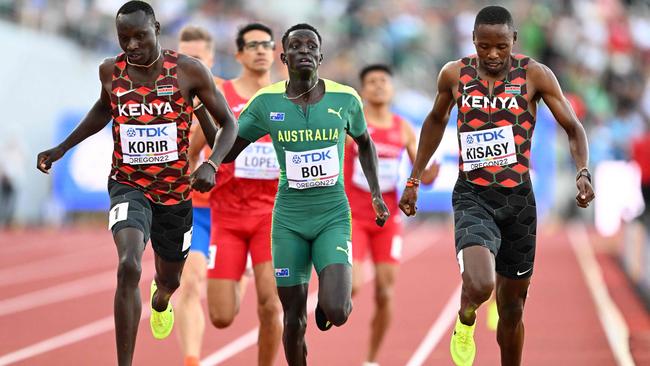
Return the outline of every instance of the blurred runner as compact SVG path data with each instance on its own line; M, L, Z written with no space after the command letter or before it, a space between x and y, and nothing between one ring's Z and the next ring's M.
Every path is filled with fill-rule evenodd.
M210 223L209 192L194 191L192 195L193 215L193 234L189 253L182 273L176 312L179 328L179 338L184 357L184 365L189 366L198 365L205 326L205 319L201 302L201 295L205 291L207 264L209 257ZM214 55L214 46L212 37L206 29L194 26L186 26L179 32L179 39L178 52L199 59L210 69L213 65ZM190 142L188 154L189 168L192 173L211 153L211 149L206 144L205 138L201 130L199 122L194 120L190 128ZM200 134L200 146L196 145L196 134ZM214 81L218 85L222 83L222 79L214 77Z
M449 349L455 365L472 365L477 350L473 338L477 308L488 299L495 288L499 316L497 333L502 365L520 365L524 338L523 311L534 263L537 214L529 171L530 150L538 102L542 99L568 135L570 148L577 170L576 183L577 189L576 202L579 207L587 207L594 197L588 165L588 150L586 134L550 69L526 56L511 54L517 36L509 10L499 6L488 6L478 12L475 22L473 36L477 54L447 63L441 71L438 81L438 91L433 108L424 121L416 161L400 202L400 207L408 216L416 213L417 190L425 165L440 143L452 107L456 103L458 110L458 139L460 148L459 175L452 197L455 220L456 253L463 281L461 304Z
M345 185L352 212L352 237L354 262L352 296L357 294L363 282L363 263L368 253L372 255L375 271L375 312L372 319L369 347L365 365L370 366L378 365L376 361L378 352L385 334L391 322L393 302L393 288L402 251L401 220L400 214L391 216L381 229L375 223L375 217L370 190L358 158L359 152L356 144L348 137L345 156ZM398 207L397 185L399 177L399 169L402 153L406 150L411 161L415 160L417 145L416 135L410 124L401 117L391 112L390 108L394 92L391 69L387 65L378 64L366 66L360 73L361 95L364 101L364 112L368 127L368 131L377 148L379 185L389 211L396 212ZM424 171L422 180L424 184L431 184L437 176L439 164L432 164Z
M280 168L280 182L273 212L272 247L276 281L284 313L284 327L283 342L288 365L306 365L307 350L304 337L307 324L307 307L308 288L313 264L319 277L318 302L315 313L317 327L326 332L332 325L341 326L346 322L351 311L352 249L350 238L350 210L341 176L346 133L352 136L359 146L359 156L370 185L378 224L382 225L389 216L378 185L376 151L367 131L360 98L352 88L318 77L318 68L323 58L321 51L321 38L316 29L308 24L298 24L288 29L283 36L281 60L287 65L289 80L276 83L260 90L244 108L240 117L241 132L226 161L232 161L253 142L267 135L272 139Z
M131 365L141 310L141 300L138 286L141 274L141 261L146 242L151 238L155 256L156 276L152 282L150 298L151 310L150 327L155 338L166 338L172 330L174 318L170 297L179 286L182 269L189 250L192 233L191 187L204 193L214 185L215 173L224 155L228 151L237 132L236 123L223 97L217 90L208 69L198 60L161 48L159 41L160 26L150 5L141 1L129 1L118 10L116 20L118 40L124 53L104 61L99 68L101 84L100 97L75 130L58 147L39 153L36 167L45 173L70 149L113 121L114 150L108 187L111 203L109 222L117 248L119 260L114 308L118 365ZM190 101L196 96L222 126L222 130L215 142L212 137L216 128L208 122L200 126L211 134L210 143L216 147L211 156L189 177L187 160L188 136L193 108Z
M210 199L211 217L210 262L208 268L208 303L211 322L218 328L229 327L238 312L243 294L242 277L245 271L249 256L252 263L257 295L258 315L260 321L258 365L272 365L276 358L282 330L282 325L279 318L280 304L277 293L271 259L271 226L273 206L278 183L279 169L271 139L267 136L247 148L235 162L221 165ZM236 40L237 52L235 56L243 69L237 78L223 82L221 89L234 114L238 117L247 102L260 88L270 85L270 70L272 65L275 45L271 28L259 23L250 23L239 29ZM200 130L192 139L192 146L204 146Z

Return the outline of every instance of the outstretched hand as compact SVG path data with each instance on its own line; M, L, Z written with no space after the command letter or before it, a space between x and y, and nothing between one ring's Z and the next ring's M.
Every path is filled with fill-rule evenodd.
M576 184L578 192L576 196L576 200L577 206L583 208L587 208L592 200L596 197L593 191L593 188L589 180L586 177L582 176L577 180Z
M63 157L65 153L65 149L58 146L42 152L37 155L37 169L46 174L49 174L49 171L53 163Z
M382 198L373 198L372 205L376 215L375 221L378 226L383 227L390 215L389 211Z
M210 165L206 163L203 163L191 174L190 179L190 183L192 188L197 191L203 193L207 192L211 190L215 184L215 179L216 173L215 168Z

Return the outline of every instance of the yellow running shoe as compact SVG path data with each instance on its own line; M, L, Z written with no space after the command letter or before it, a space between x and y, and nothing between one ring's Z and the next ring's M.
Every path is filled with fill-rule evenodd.
M451 339L450 350L453 362L457 366L472 366L476 353L476 346L473 338L476 322L471 327L462 323L458 317L457 319Z
M150 301L151 311L150 324L153 336L157 339L163 339L169 336L173 328L174 322L174 315L172 306L170 301L167 307L163 312L159 312L153 309L152 302L153 304L153 297L158 288L154 279L151 284L151 294Z
M498 309L497 304L495 299L491 299L487 307L487 328L493 331L496 331L497 329L499 318Z

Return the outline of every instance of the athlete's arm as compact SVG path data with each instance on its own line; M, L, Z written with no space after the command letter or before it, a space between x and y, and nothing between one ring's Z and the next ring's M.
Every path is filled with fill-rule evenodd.
M201 152L206 144L206 139L204 135L202 130L199 125L193 124L190 131L189 143L188 156L189 167L191 172L195 171L199 162L201 156Z
M453 92L453 87L458 81L459 70L458 69L458 62L454 61L446 64L441 71L438 78L437 87L437 94L432 109L424 120L420 135L416 156L411 174L412 178L420 179L423 173L424 168L439 145L444 133L454 99ZM402 195L399 206L402 211L408 216L415 215L416 211L417 191L417 186L407 186Z
M353 138L358 147L359 161L369 186L371 192L373 208L374 208L377 215L376 223L380 226L382 226L388 218L390 214L383 200L378 181L377 168L378 163L376 149L374 144L367 130L366 130L360 135Z
M237 157L251 142L239 136L238 135L231 149L223 160L224 163L229 163L235 160Z
M212 75L205 65L193 58L179 54L178 65L189 85L190 97L197 96L203 105L199 110L206 109L221 126L221 132L215 136L212 146L212 154L207 159L211 164L202 164L191 176L192 188L200 192L207 192L214 186L216 170L231 147L236 137L238 128L234 117L223 96L216 88ZM211 135L214 127L210 119L202 118L197 114L201 126L207 136Z
M216 137L219 129L218 128L210 116L205 107L200 105L199 108L194 110L195 115L198 121L201 128L197 129L196 128L197 136L195 144L203 143L199 148L201 150L206 143L210 146L214 146ZM192 148L192 138L190 138L190 148Z
M416 158L417 150L417 137L415 132L413 128L410 123L402 119L401 122L401 129L407 153L411 162L414 163ZM421 178L421 182L424 184L432 184L436 178L438 174L440 165L436 162L432 162L423 172Z
M528 78L533 84L536 91L536 95L542 98L558 122L566 132L568 136L571 154L574 160L577 170L580 171L587 168L589 155L587 137L584 129L574 112L570 104L562 92L556 77L552 71L546 66L538 62L531 61L528 68ZM590 180L584 176L580 176L576 182L578 193L576 196L577 205L584 208L588 206L589 202L593 200L595 196L593 190Z
M102 85L99 98L80 123L67 137L66 139L57 146L48 150L39 153L37 157L37 169L45 173L48 173L52 163L60 159L69 150L81 142L103 129L111 121L111 107L110 96L107 91L106 86L110 88L111 76L114 65L114 59L106 59L99 67L100 80Z
M193 110L201 128L196 128L192 131L194 135L190 135L190 145L189 150L190 166L190 170L194 171L196 165L199 157L200 152L206 143L210 146L214 146L216 136L219 130L218 128L202 104L200 104ZM223 94L222 85L224 80L217 77L213 77L217 90ZM193 163L191 160L195 159ZM194 170L192 168L194 163Z

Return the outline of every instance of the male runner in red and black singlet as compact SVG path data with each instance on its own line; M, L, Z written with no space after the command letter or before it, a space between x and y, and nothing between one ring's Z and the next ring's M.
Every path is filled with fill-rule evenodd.
M369 348L364 365L375 365L380 346L390 324L393 302L393 287L396 277L402 247L401 226L401 219L399 215L390 216L382 228L375 224L376 215L372 206L370 189L361 167L357 145L348 137L345 154L345 186L352 213L353 277L352 295L357 295L363 281L363 263L369 252L375 265L375 311L372 320ZM364 103L364 112L370 136L375 144L378 157L378 172L379 184L389 211L396 212L398 206L397 185L399 177L402 153L406 150L411 161L415 160L417 148L417 137L411 125L400 116L389 111L394 93L391 70L387 65L375 64L364 67L360 73L361 93ZM423 174L422 181L426 184L432 183L438 172L439 164L431 164Z
M278 185L279 167L271 138L267 135L247 147L234 162L221 165L217 177L216 185L210 196L211 218L210 262L208 268L208 304L211 321L218 328L229 327L238 312L242 294L240 283L245 270L249 253L252 263L257 297L258 315L260 323L258 346L258 365L273 365L279 349L282 326L279 316L281 308L275 284L274 270L271 260L271 232L272 212ZM237 51L236 58L243 69L237 78L223 82L220 87L233 112L237 118L248 101L258 90L271 84L270 74L275 48L272 30L264 24L250 23L239 29L236 40ZM192 136L192 145L202 137L200 132ZM201 119L202 113L196 115Z
M588 170L588 148L586 134L562 92L555 76L549 68L525 56L510 53L517 36L510 13L503 7L487 6L477 14L473 35L477 54L446 64L439 74L437 94L433 108L424 121L416 161L399 206L408 216L416 213L417 188L424 166L440 143L452 106L458 106L458 135L460 150L459 176L452 198L455 221L456 252L463 282L460 308L450 347L452 358L456 365L472 365L476 352L473 336L477 308L489 298L495 286L499 316L497 338L501 351L501 365L520 365L524 336L522 316L528 288L533 271L536 239L536 208L529 172L530 150L538 102L542 99L568 135L571 152L577 168L577 206L586 208L594 197Z
M53 163L62 157L66 151L100 130L112 119L115 144L108 187L111 203L109 222L117 248L119 260L114 308L118 365L131 365L141 310L141 303L138 285L141 274L141 259L146 243L150 237L155 253L156 275L151 287L151 328L155 338L164 338L170 333L173 325L173 314L169 299L178 285L191 240L192 224L191 188L206 192L213 186L216 169L231 146L237 131L235 120L223 97L217 90L208 69L198 60L161 48L158 39L160 28L150 4L139 1L129 1L117 11L116 25L119 42L124 53L104 61L98 69L102 86L99 99L74 131L58 147L39 153L36 167L47 174ZM190 101L196 96L221 125L222 132L213 144L215 148L207 161L190 176L187 161L188 134L193 109ZM214 136L215 127L205 123L201 127L211 132L205 135Z

